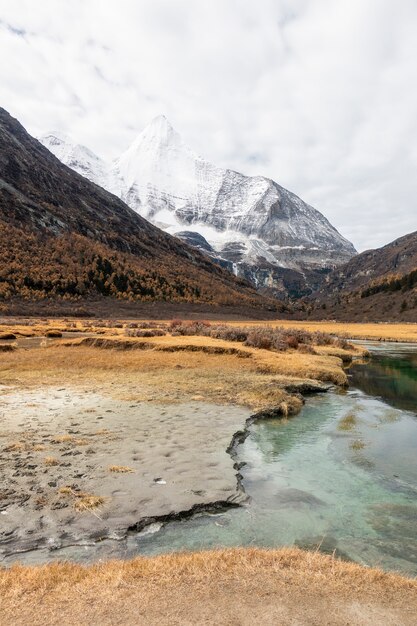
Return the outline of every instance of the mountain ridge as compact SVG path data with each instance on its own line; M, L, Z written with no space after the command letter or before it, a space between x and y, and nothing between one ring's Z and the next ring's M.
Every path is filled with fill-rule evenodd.
M379 248L364 251L331 273L321 287L314 295L313 317L319 318L370 321L390 320L417 321L417 230L399 238Z
M0 245L3 261L0 276L0 300L6 301L16 297L39 299L51 297L76 300L96 296L106 296L124 300L185 302L279 308L275 303L262 297L246 283L211 262L209 258L149 223L114 195L88 180L65 165L39 142L28 134L21 124L0 107Z

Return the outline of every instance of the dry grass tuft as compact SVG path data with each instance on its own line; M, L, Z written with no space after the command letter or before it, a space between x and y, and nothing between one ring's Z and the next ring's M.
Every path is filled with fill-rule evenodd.
M50 441L55 444L65 443L74 441L74 437L73 436L69 434L65 434L65 435L56 436Z
M121 473L127 473L134 472L134 469L127 466L113 465L112 465L108 468L110 472Z
M4 448L3 449L4 452L18 452L27 449L27 444L26 444L19 441L18 442L14 442L8 445Z
M78 511L87 511L95 509L99 507L104 504L105 498L101 496L94 495L86 493L82 493L80 494L76 494L76 498L74 504L75 509Z
M338 425L338 429L344 431L349 431L353 429L357 424L357 417L355 413L351 412L343 418L340 421Z
M351 442L350 447L352 450L360 450L366 447L366 444L361 440L353 440L355 441Z
M66 486L59 488L58 493L62 496L70 496L73 500L73 504L75 509L80 512L85 511L93 510L99 507L105 503L106 498L92 494L75 490L72 486Z
M50 466L56 466L60 463L59 462L55 457L49 456L47 457L45 457L44 460L45 465Z
M64 435L55 436L51 441L53 444L70 443L76 446L83 446L88 445L91 443L88 439L82 438L77 438L72 435L68 434L64 434Z

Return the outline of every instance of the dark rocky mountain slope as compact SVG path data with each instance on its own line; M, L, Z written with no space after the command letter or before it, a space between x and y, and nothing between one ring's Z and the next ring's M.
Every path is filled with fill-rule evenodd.
M199 303L231 306L235 305L279 310L281 306L259 294L243 280L237 278L192 247L153 226L118 198L78 174L63 164L39 142L28 134L20 123L0 107L0 302L9 302L14 299L82 301L105 297L128 301L157 301Z
M361 253L342 266L331 273L322 287L315 295L312 316L316 318L324 318L361 321L377 321L400 320L417 322L417 231L400 238L380 248Z

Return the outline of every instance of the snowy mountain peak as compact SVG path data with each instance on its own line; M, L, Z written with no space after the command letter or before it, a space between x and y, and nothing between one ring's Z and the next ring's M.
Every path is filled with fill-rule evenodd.
M136 138L126 152L131 154L137 151L143 152L148 151L155 153L162 153L164 150L176 148L186 148L179 133L173 127L164 115L159 115L152 120Z
M280 289L282 285L282 271L301 272L302 282L309 271L322 271L347 261L355 254L355 249L329 222L321 213L275 182L262 176L250 177L228 169L221 169L200 157L188 147L164 115L159 115L150 122L121 156L112 163L105 163L84 146L72 145L51 133L40 140L65 163L91 180L119 196L133 209L172 235L185 230L189 239L200 241L193 233L205 238L207 244L222 261L232 264L236 273L251 279L256 284Z
M161 114L153 118L149 124L145 127L141 134L150 134L161 137L167 137L173 133L177 133L176 132L166 116Z
M198 158L184 143L180 135L172 126L165 116L161 115L154 118L137 137L130 146L114 163L117 173L124 182L125 188L124 193L126 198L130 196L130 202L134 202L132 196L137 195L136 203L143 205L144 215L148 217L154 208L151 204L147 207L143 200L148 190L159 189L164 193L176 195L185 198L196 191L196 177L195 164Z

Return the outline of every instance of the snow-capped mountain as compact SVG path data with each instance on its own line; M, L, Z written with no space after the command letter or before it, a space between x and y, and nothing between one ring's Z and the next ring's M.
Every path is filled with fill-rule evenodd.
M321 213L270 179L261 176L249 177L232 170L219 168L194 153L186 144L164 116L158 116L143 131L120 157L111 163L106 163L85 147L72 144L70 140L55 133L45 135L39 139L64 163L84 176L122 198L129 206L156 225L198 247L261 287L270 287L277 292L288 291L287 281L314 282L324 272L350 259L356 252L352 244L343 237ZM297 288L301 293L308 290L308 284Z
M113 173L113 165L104 161L85 146L73 143L69 137L61 133L55 132L50 132L39 137L39 141L45 146L63 163L89 180L110 191L110 186L117 187L117 182Z

